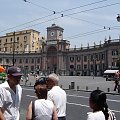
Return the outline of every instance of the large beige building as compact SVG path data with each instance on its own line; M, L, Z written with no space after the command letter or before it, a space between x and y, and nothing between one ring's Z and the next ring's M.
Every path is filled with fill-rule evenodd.
M109 39L104 41L104 43L100 43L99 45L95 45L86 47L76 48L70 48L70 41L62 39L64 38L63 34L65 30L61 27L56 25L57 24L52 24L52 26L48 27L47 28L47 38L45 41L41 41L40 37L38 32L34 30L27 30L30 32L24 31L26 30L21 31L21 33L23 32L24 33L20 35L20 32L15 32L15 39L14 38L14 33L10 33L5 36L0 37L0 46L1 50L0 55L0 64L7 67L13 65L13 60L15 66L18 66L22 68L24 72L28 72L33 71L42 72L47 74L51 72L55 72L60 74L71 75L79 75L77 74L84 75L90 75L101 76L106 69L115 68L116 68L116 64L118 59L118 55L120 54L120 39L115 39L113 40L109 38ZM13 45L13 40L16 40L15 41L15 51L13 55L13 50L11 45Z
M0 37L0 51L3 52L12 53L14 49L15 52L21 53L20 52L39 51L41 49L40 40L40 32L36 31L32 29L28 30L19 31L15 32L7 33L5 34L7 35Z

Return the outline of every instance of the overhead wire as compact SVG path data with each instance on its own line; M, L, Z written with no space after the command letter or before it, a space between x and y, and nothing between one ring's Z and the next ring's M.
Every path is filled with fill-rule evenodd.
M5 29L1 31L0 32L2 32L13 29L19 27L23 26L27 24L33 23L34 22L48 17L52 15L53 14L49 14L49 15L41 17L42 18L38 18L34 20L32 20L28 22L26 22L22 24L12 27Z
M112 28L111 26L109 30L109 28L105 29L98 29L91 31L83 33L78 34L71 36L66 37L66 39L73 39L86 36L98 33L110 30L119 29L120 29L120 26L113 26ZM119 28L116 28L117 27Z
M31 25L27 26L28 27L21 28L21 30L24 29L35 26L41 24L52 21L61 17L55 17L57 18L53 18L42 22ZM20 30L20 29L19 28L19 30Z
M103 0L95 2L94 2L83 5L76 7L75 7L68 9L57 12L55 13L60 13L69 11L80 8L85 7L96 4L102 2L109 1L107 0Z
M26 22L22 24L12 27L5 29L1 31L0 32L2 32L12 29L23 26L24 25L37 21L41 19L49 17L55 14L56 14L55 10L54 12L53 10L53 14L50 14L46 16L35 19L28 22ZM77 7L76 8L78 8L90 5L95 4L101 2L108 1L106 0L101 0L103 1L99 1L97 2L91 3ZM75 9L75 6L74 8L73 8L67 10L63 10L65 11L64 12L67 11ZM27 0L22 0L29 3L31 3ZM64 11L61 11L56 13L58 14L59 13L60 13ZM61 17L64 17L62 13ZM45 9L46 9L46 8L45 7ZM51 9L51 11L52 11L52 10ZM58 16L58 18L59 18L59 17ZM33 26L33 25L32 24L32 26Z
M54 20L54 18L53 19L42 22L35 24L34 24L28 27L36 26L36 25L40 24L51 21L52 20ZM112 6L118 4L118 3L113 3L115 4L110 4L105 6L99 7L98 7L98 9L105 7L107 7ZM94 9L89 9L79 12L75 13L77 14L78 13L87 12L92 10L97 9L97 8L92 8ZM65 16L62 16L60 17L56 17L55 19L58 19ZM66 14L67 17L72 15L74 14L68 14L67 16ZM111 28L109 27L108 27L102 26L109 29ZM27 28L26 26L25 28ZM23 28L22 27L22 29L23 29ZM103 28L102 27L102 29L103 29ZM120 3L119 3L119 4L120 4Z
M32 2L31 2L27 0L23 0L23 1L31 4L44 9L48 11L50 11L54 12L54 11L43 6L41 6Z
M80 11L81 12L76 12L65 15L64 16L64 17L67 16L73 15L85 12L92 11L97 9L101 9L102 8L111 6L115 5L120 4L120 3L112 3L114 4L110 4L103 6L93 8Z
M70 16L66 16L72 19L78 20L88 23L98 26L103 27L103 25L95 23L94 22L83 19L74 17L72 16L73 17Z

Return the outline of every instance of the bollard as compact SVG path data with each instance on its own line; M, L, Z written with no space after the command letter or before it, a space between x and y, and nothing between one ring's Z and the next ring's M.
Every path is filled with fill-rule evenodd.
M79 86L77 86L77 90L79 90Z
M71 89L74 89L75 87L75 82L71 82Z
M59 86L62 88L62 85Z
M86 90L88 90L88 86L86 86Z
M69 89L71 89L71 86L69 84Z
M99 90L99 87L97 87L97 90Z
M107 92L110 92L110 88L107 88Z

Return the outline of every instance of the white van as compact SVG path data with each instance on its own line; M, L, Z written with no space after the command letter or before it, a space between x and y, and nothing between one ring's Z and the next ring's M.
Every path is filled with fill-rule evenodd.
M104 73L104 77L106 78L106 82L107 81L115 80L116 78L116 73L120 71L118 70L105 70Z

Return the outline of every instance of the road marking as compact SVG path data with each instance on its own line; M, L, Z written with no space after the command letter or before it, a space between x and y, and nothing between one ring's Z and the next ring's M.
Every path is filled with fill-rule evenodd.
M74 103L67 102L67 104L72 105L80 106L89 108L89 106L87 105L82 104ZM38 98L36 96L26 95L27 97ZM110 110L117 113L120 113L120 111L114 110Z
M67 96L74 97L86 98L89 99L89 97L84 96L80 96L67 94ZM107 101L116 102L118 102L119 104L120 100L108 99L107 100Z
M73 95L67 94L67 96L74 97L86 98L90 98L89 97L83 96Z
M26 95L26 96L34 98L38 98L36 96Z
M72 105L80 106L90 108L90 107L86 105L73 103L67 102L67 104ZM120 111L114 110L111 109L111 111L118 113L120 113Z
M90 98L85 96L81 96L75 95L67 94L67 96L74 97L86 98L88 99ZM120 100L108 99L107 100L107 101L114 102L118 102L119 104ZM30 90L34 91L34 89L32 89L22 88L25 90Z
M67 104L80 106L85 107L89 107L89 106L81 104L73 103L67 102Z
M34 91L34 89L30 89L29 87L29 89L25 88L21 88L24 90L30 90Z

